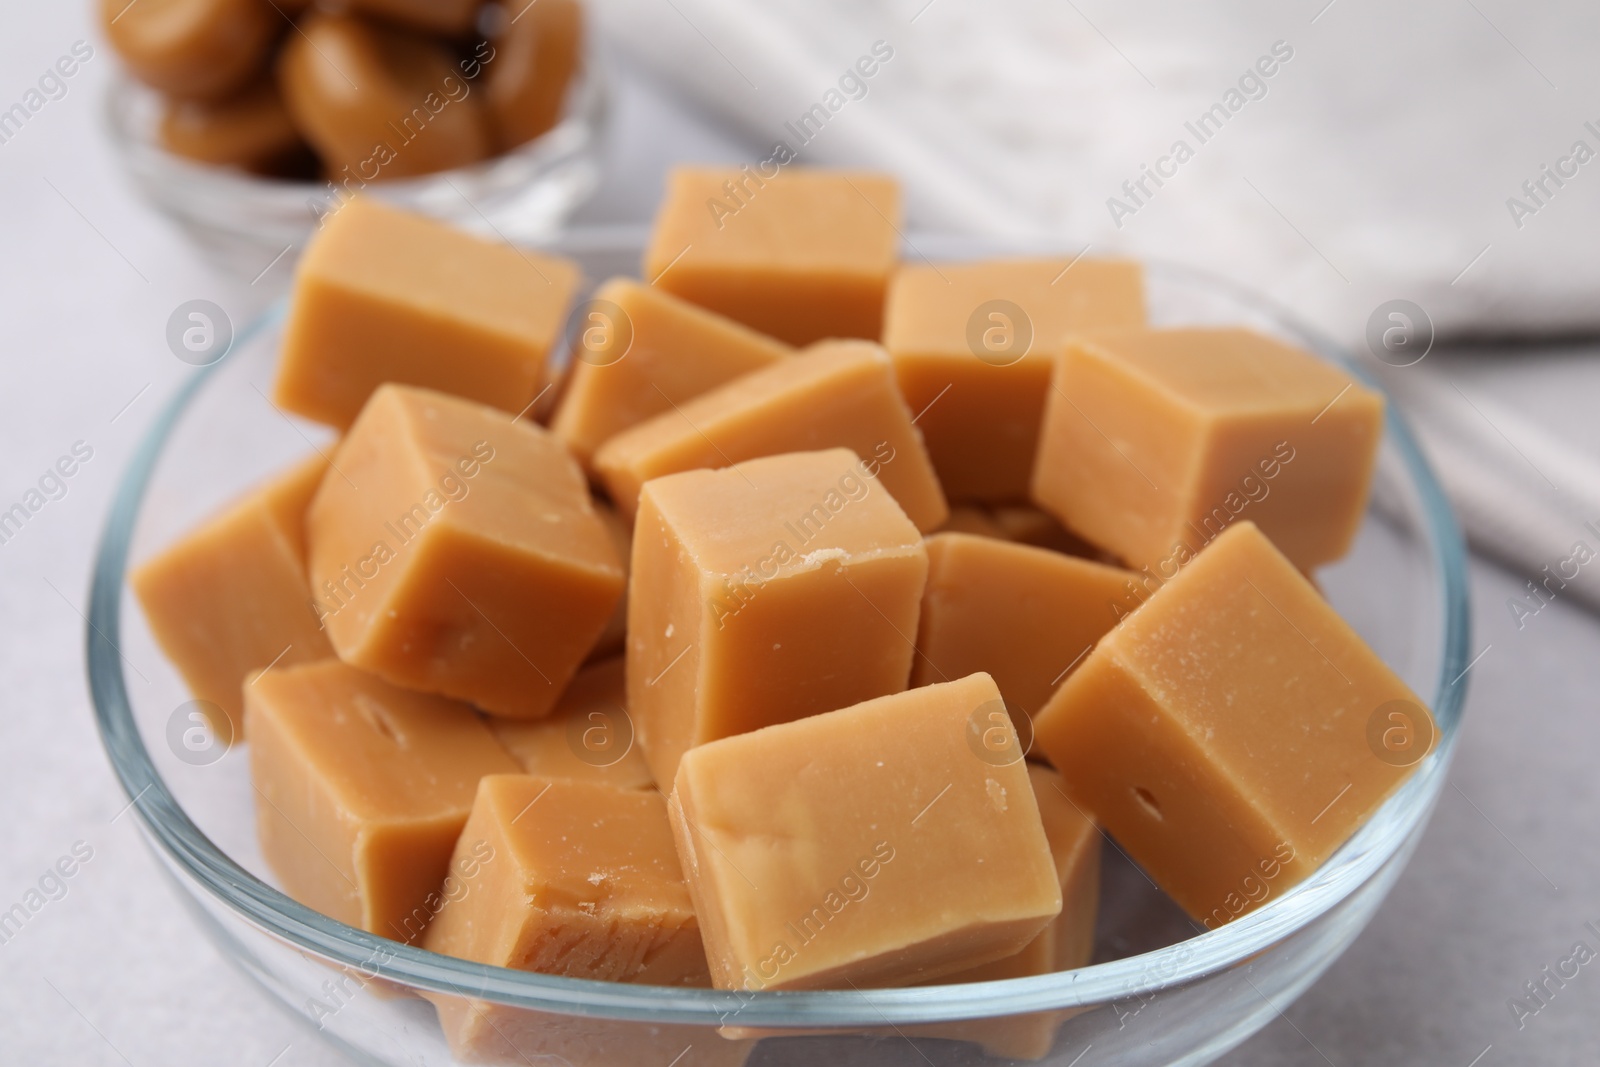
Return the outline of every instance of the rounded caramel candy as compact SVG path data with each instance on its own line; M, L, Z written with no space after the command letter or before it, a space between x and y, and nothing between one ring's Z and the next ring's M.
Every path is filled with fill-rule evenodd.
M241 167L253 171L273 170L305 148L302 140L271 79L263 79L239 94L220 101L170 100L159 127L162 144L175 154L203 163Z
M111 44L137 79L173 97L197 99L221 98L244 86L265 67L271 47L286 22L266 0L102 0L100 7L103 26Z
M447 49L429 40L349 16L314 12L300 23L300 32L287 39L277 65L278 85L289 112L302 134L321 155L328 171L335 176L347 167L351 175L367 181L413 176L469 165L488 156L492 146L479 102Z
M472 28L482 0L348 0L348 7L360 14L396 23L428 33L447 36L461 36Z
M559 121L566 93L582 61L584 18L580 0L536 0L521 11L492 41L494 52L485 60L487 109L495 129L497 145L502 151L520 145L548 131Z

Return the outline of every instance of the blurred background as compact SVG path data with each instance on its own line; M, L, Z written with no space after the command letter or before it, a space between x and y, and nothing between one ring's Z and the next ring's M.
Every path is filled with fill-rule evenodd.
M1600 1040L1600 979L1584 971L1520 1021L1508 1004L1600 922L1600 865L1591 830L1600 812L1596 581L1590 567L1550 597L1530 587L1582 542L1600 548L1600 139L1600 8L1570 2L1317 0L1211 4L1048 0L592 0L589 9L610 118L595 127L594 168L570 182L572 225L646 224L668 167L677 161L756 164L783 141L801 162L893 171L908 188L909 233L964 230L1093 254L1127 254L1201 265L1270 296L1355 349L1400 397L1455 501L1474 546L1474 645L1465 739L1427 839L1371 929L1304 997L1223 1062L1234 1064L1591 1063ZM0 311L8 353L0 365L0 510L21 499L64 454L81 461L0 554L0 908L21 897L61 855L92 856L24 930L0 944L0 1059L7 1063L324 1065L339 1062L301 1022L279 1013L197 935L142 846L95 737L81 663L88 562L117 474L162 401L193 371L167 345L168 316L187 300L211 300L239 328L285 290L298 245L221 267L138 187L108 129L120 66L87 2L7 6L0 41ZM881 61L872 77L841 79L866 54ZM42 80L70 55L74 74Z

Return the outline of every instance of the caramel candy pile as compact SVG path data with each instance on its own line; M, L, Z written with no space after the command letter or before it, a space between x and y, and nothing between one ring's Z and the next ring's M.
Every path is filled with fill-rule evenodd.
M870 988L1017 978L1080 967L1094 959L1101 839L1107 833L1199 924L1215 928L1285 893L1331 856L1408 777L1435 740L1431 713L1318 593L1306 573L1347 553L1365 508L1384 416L1381 396L1289 343L1245 329L1147 327L1141 268L1134 262L1036 259L899 264L897 186L873 174L744 170L674 174L638 281L616 277L592 288L565 258L509 248L359 199L330 219L300 264L273 395L278 406L341 431L335 447L282 473L138 568L132 580L158 642L220 725L248 741L264 855L294 898L363 930L483 964L585 979L740 991ZM715 1042L664 1027L649 1038L430 993L461 1059L608 1062L739 1063L752 1037L733 1020ZM383 18L449 34L470 26L471 5L371 2L301 27L375 63L433 48ZM1019 1060L1047 1054L1062 1013L918 1027ZM537 68L548 42L532 36L515 55Z
M538 0L517 12L493 0L350 0L332 4L303 0L100 0L101 25L132 75L161 94L165 106L156 132L163 147L180 157L269 177L327 180L345 188L467 166L532 141L556 125L584 58L585 15L581 0Z

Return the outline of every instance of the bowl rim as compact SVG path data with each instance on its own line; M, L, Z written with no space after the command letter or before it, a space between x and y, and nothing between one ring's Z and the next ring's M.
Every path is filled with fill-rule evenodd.
M1320 918L1374 877L1424 827L1443 784L1458 736L1470 639L1466 555L1461 533L1442 489L1393 400L1386 392L1386 428L1419 500L1440 601L1442 646L1432 708L1442 736L1435 749L1356 834L1308 878L1260 908L1214 930L1141 954L1069 971L1001 981L890 989L750 992L639 986L550 976L474 963L381 938L313 911L258 879L213 844L188 817L156 770L133 717L119 646L129 544L150 481L172 428L228 356L192 374L163 407L139 443L119 480L95 556L85 637L89 680L96 721L112 767L157 854L244 921L297 949L416 988L560 1014L656 1024L725 1025L771 1029L881 1028L1085 1007L1150 995L1244 963ZM1220 289L1382 393L1383 386L1351 353L1260 294L1207 270L1147 258L1147 272ZM557 250L621 253L641 246L642 227L609 226L574 229L552 243ZM281 300L239 333L228 355L239 351L283 320L286 304Z

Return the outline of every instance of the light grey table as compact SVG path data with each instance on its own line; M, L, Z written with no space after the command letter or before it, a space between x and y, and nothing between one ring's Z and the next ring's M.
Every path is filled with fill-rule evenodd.
M93 729L81 658L89 557L115 481L135 440L187 371L165 349L161 334L169 310L190 297L212 298L242 318L282 282L280 265L253 286L218 278L170 226L133 198L98 131L101 89L113 61L102 50L0 150L0 315L6 352L0 363L0 507L8 506L79 441L93 456L19 534L0 549L0 911L21 899L64 854L92 855L19 933L0 944L0 1062L11 1064L239 1064L248 1067L333 1067L339 1060L227 965L198 934L161 878L124 808ZM1593 1064L1600 1044L1600 965L1586 968L1520 1029L1506 1003L1600 921L1600 865L1593 828L1600 815L1600 725L1596 725L1600 623L1558 602L1518 631L1504 603L1523 581L1488 565L1474 564L1475 649L1489 648L1472 671L1466 734L1449 788L1417 856L1372 927L1308 994L1225 1062L1242 1065ZM644 221L658 194L664 166L675 159L747 161L755 148L707 126L650 84L626 80L620 85L610 176L582 221ZM1592 450L1600 446L1593 399L1600 395L1600 347L1521 351L1512 359L1442 352L1430 356ZM92 38L80 3L11 8L0 42L0 109L8 105L77 39Z

